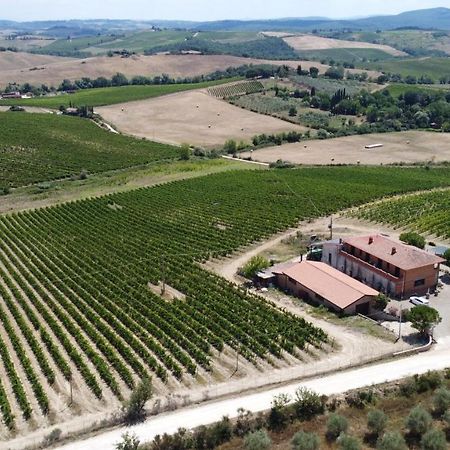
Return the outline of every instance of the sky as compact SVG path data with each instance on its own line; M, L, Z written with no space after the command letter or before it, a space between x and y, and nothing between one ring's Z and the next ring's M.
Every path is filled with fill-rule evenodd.
M37 0L4 0L0 0L0 19L24 21L63 19L91 19L95 18L114 19L131 19L144 20L159 19L203 21L227 19L261 19L268 18L316 16L338 18L363 17L371 15L390 14L396 14L405 11L437 7L450 7L450 0L340 0L193 0Z

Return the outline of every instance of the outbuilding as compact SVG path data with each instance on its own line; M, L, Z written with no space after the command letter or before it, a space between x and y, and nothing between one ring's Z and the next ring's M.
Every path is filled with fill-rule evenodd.
M293 265L286 269L277 273L277 283L282 289L286 290L299 297L319 305L323 305L330 309L340 313L351 315L359 313L367 315L371 313L375 300L379 293L374 289L360 282L322 262L308 261L304 261Z

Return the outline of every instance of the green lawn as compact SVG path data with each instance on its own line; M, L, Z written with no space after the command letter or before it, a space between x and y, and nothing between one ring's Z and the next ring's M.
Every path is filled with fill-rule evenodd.
M142 86L138 85L90 89L81 90L73 94L63 94L52 97L48 96L29 99L12 99L0 100L0 105L14 105L33 106L54 109L58 109L61 104L67 107L71 105L78 106L86 105L95 107L146 99L189 90L205 88L238 80L238 78L224 79L210 82L179 84L157 85L148 85Z
M103 130L89 120L64 116L45 114L2 112L0 116L2 131L0 135L0 189L9 186L14 187L77 175L83 170L91 173L95 173L145 164L158 161L177 159L180 151L175 147L119 135Z

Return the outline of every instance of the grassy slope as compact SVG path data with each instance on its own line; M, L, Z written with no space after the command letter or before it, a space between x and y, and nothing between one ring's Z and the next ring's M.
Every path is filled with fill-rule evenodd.
M66 177L84 170L91 172L100 172L127 167L135 166L157 161L177 158L179 153L176 147L140 140L111 133L101 129L89 120L53 115L5 112L0 114L2 129L0 136L0 186L17 186Z
M332 59L338 62L361 62L367 60L389 60L394 58L393 56L381 50L376 49L350 48L339 48L335 49L313 50L297 52L300 58L318 61L328 61Z
M413 92L435 94L440 91L448 91L449 89L448 85L438 85L434 86L430 85L419 85L397 84L390 84L386 89L390 92L392 96L397 97L404 93L408 91L408 92L413 91Z
M0 105L17 105L32 106L57 109L61 105L68 106L72 105L77 106L87 105L92 106L102 106L133 101L146 99L188 90L199 89L235 81L237 78L209 82L180 84L136 86L126 86L90 89L81 90L73 94L64 94L52 97L43 97L37 98L13 100L14 99L0 100Z
M368 67L374 70L380 70L385 72L398 73L404 76L410 75L412 76L419 77L423 75L428 75L436 81L438 81L441 76L450 74L450 58L441 58L433 57L431 58L421 58L401 59L372 63Z
M156 162L145 166L122 169L89 175L88 179L67 179L54 181L39 185L26 186L15 189L8 195L0 196L0 214L10 212L50 206L65 202L79 200L114 193L127 191L138 188L179 180L198 177L215 173L233 170L267 170L262 166L245 163L233 160L217 159L197 159L187 161Z

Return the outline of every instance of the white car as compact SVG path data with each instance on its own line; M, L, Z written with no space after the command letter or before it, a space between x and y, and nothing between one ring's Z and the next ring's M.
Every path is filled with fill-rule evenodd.
M424 297L412 296L410 298L410 302L414 304L415 305L429 305L429 300Z

